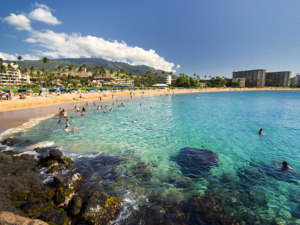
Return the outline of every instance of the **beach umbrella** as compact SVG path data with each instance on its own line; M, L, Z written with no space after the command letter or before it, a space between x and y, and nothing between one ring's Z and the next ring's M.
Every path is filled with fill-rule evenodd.
M115 87L113 90L117 90Z
M91 88L93 89L89 89L91 90L95 90L95 88Z
M22 88L17 91L19 92L26 92L26 89Z
M47 91L47 89L45 88L40 88L39 91Z
M9 90L8 89L4 89L1 91L5 92L9 92Z
M50 92L55 92L57 90L53 88L48 91Z

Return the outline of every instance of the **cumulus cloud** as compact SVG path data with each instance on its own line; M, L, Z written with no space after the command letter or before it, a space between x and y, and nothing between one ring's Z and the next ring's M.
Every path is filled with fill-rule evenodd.
M57 18L53 16L51 12L49 12L53 9L51 9L47 6L43 4L40 4L36 3L32 6L38 7L35 10L31 11L28 15L29 18L33 20L44 22L51 25L57 25L63 23L57 19Z
M14 55L1 52L0 53L0 58L2 58L4 60L14 61L18 61L17 57L20 55L16 53L15 55L14 53ZM40 59L40 57L32 55L26 54L25 55L21 55L24 61L25 60L36 60Z
M30 21L26 16L22 15L16 15L13 13L11 13L10 16L5 17L3 20L3 21L8 23L9 25L14 26L19 30L25 30L29 31L31 30Z
M132 65L145 65L168 71L173 71L174 64L165 60L164 58L158 55L155 51L151 49L147 51L139 47L128 46L125 42L111 41L103 40L105 39L92 36L83 36L80 34L73 33L69 35L65 33L56 33L50 30L42 31L31 30L30 34L30 38L26 39L25 42L33 43L41 47L46 49L46 51L36 51L38 55L56 58L64 57L71 58L88 57L86 58L95 57L101 57L108 60L124 62L130 63Z
M180 67L179 63L176 67L176 69L179 69Z

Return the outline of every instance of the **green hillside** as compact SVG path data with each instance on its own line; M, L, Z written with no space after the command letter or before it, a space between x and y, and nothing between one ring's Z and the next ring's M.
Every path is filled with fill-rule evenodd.
M109 61L101 58L65 58L63 59L50 59L50 63L46 65L46 69L50 72L55 72L55 66L58 65L62 65L65 69L69 64L73 64L76 68L85 63L86 63L88 68L91 72L95 71L92 68L96 65L102 66L108 71L112 69L115 72L120 70L120 68L124 68L126 71L126 73L131 73L134 75L142 75L146 73L146 71L151 71L153 75L156 71L159 75L165 76L163 75L161 74L162 70L157 70L151 67L143 65L135 66L129 65L128 63L116 62ZM41 70L43 67L43 63L42 65L41 60L24 60L19 63L22 69L26 68L25 67L29 68L31 66L35 66L36 70ZM168 71L166 71L165 77L167 74L168 76Z

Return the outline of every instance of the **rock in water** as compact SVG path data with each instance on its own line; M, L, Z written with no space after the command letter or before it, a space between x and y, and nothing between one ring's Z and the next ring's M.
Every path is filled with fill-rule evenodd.
M223 212L223 210L221 206L221 202L219 197L210 195L200 195L198 196L194 196L191 202L187 202L183 207L184 214L186 215L186 219L191 223L194 224L222 224L239 225L239 223L232 218L230 216Z
M103 225L110 224L114 220L117 213L121 208L123 204L121 199L120 198L111 196L101 190L96 190L90 197L83 211L83 218L89 221L91 221L95 224L99 224Z
M179 152L178 156L172 158L175 161L181 166L181 170L184 175L191 177L196 177L202 174L204 174L210 171L211 167L214 166L220 165L220 162L217 154L211 151L203 149L198 149L186 147L182 149Z

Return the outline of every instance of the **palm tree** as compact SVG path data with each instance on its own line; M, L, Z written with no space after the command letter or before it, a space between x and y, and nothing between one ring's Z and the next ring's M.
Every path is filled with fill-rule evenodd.
M113 75L114 71L112 69L108 72L112 75Z
M164 76L165 75L165 71L164 70L161 72Z
M85 63L83 63L83 67L85 72L86 72L87 66L87 64Z
M121 73L119 74L123 74L127 71L123 68L120 68L119 72Z
M50 64L50 60L46 57L43 57L43 59L41 61L44 66L44 71L43 71L46 75L46 70L47 72L46 67L46 66L49 62ZM47 80L45 84L46 86L47 88Z
M70 77L72 74L73 68L74 70L74 65L73 64L69 64L69 66L67 66L67 70L68 69L70 73L69 72Z

